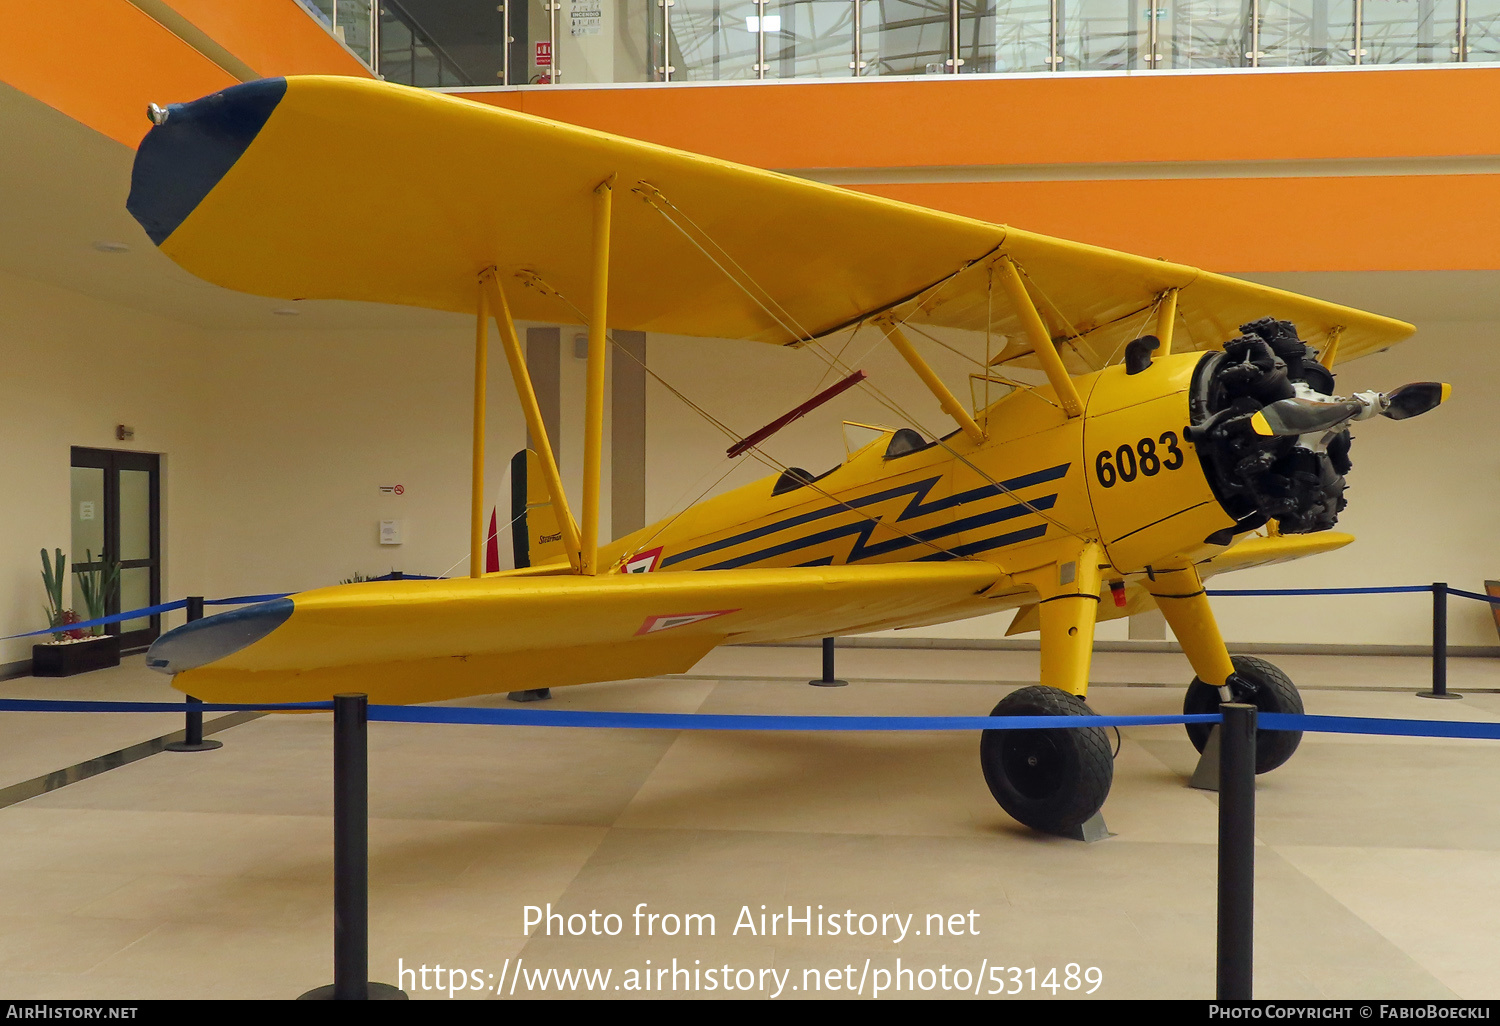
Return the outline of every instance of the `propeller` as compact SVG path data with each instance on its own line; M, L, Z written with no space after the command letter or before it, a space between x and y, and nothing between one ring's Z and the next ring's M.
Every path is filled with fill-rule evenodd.
M1417 382L1401 386L1387 394L1388 408L1382 411L1382 415L1394 420L1402 420L1412 418L1435 408L1447 399L1451 393L1451 387L1448 383L1436 382Z
M1368 392L1356 393L1351 399L1318 400L1300 397L1287 398L1269 404L1251 417L1252 428L1262 436L1296 436L1334 430L1348 420L1363 419L1378 414L1394 420L1408 419L1429 411L1448 399L1452 386L1439 382L1417 382L1400 386L1389 393Z

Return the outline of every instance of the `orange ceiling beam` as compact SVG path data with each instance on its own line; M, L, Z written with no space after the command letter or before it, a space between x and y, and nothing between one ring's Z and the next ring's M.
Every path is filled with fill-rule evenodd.
M1500 67L1441 66L1420 68L1005 78L941 77L898 81L864 80L614 89L538 88L465 94L475 100L763 167L794 170L841 169L840 180L858 183L861 170L942 168L944 180L850 185L859 190L1068 238L1227 271L1500 269L1500 174L1412 174L1412 166L1347 165L1318 162L1430 159L1500 155ZM1302 177L1258 177L1253 161L1308 161L1308 167L1277 170ZM1019 167L1024 181L985 181L981 168ZM1098 164L1113 165L1102 179L1061 181ZM1176 163L1171 180L1153 177L1156 162ZM1197 177L1191 164L1216 162Z
M993 78L939 76L900 80L847 80L629 88L538 88L460 94L479 101L767 168L925 167L1069 163L1406 157L1500 152L1500 68L1451 65L1384 69L1207 72Z
M858 190L1042 233L1227 272L1426 270L1500 270L1500 176L1483 175L1417 176L973 183L860 186Z
M0 32L0 79L107 136L133 148L149 128L146 105L199 97L236 83L236 79L125 0L69 0L65 3L23 3L6 5L4 32Z
M65 3L18 3L5 6L5 31L0 33L0 79L125 145L134 147L150 126L145 113L148 102L169 103L195 99L234 84L239 80L127 0L69 0ZM369 76L369 71L292 0L169 0L170 7L219 45L262 75L315 73Z

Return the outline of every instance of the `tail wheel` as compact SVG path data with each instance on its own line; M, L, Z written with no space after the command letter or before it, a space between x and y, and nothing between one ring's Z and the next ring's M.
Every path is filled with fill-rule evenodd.
M1255 705L1260 712L1298 714L1304 711L1299 692L1291 680L1273 663L1251 656L1232 656L1235 673L1228 683L1236 701ZM1302 732L1257 729L1256 738L1256 773L1266 773L1284 764L1300 745ZM1221 702L1219 689L1195 677L1187 689L1183 710L1186 715L1218 713ZM1213 724L1186 724L1189 738L1200 753L1205 749Z
M1063 729L985 730L981 737L980 756L985 780L999 805L1016 820L1036 830L1049 833L1067 833L1082 825L1102 807L1112 783L1113 763L1107 735L1101 727ZM1082 699L1055 688L1033 685L1008 694L993 710L991 716L1062 716L1095 715Z

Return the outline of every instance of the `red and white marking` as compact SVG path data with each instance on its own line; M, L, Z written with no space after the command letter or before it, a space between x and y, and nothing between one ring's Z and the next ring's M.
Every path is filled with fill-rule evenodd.
M696 623L738 611L737 609L671 614L663 614L647 617L636 633L637 636L659 632Z
M664 547L658 547L637 554L626 561L622 568L622 573L645 573L655 571L660 562Z

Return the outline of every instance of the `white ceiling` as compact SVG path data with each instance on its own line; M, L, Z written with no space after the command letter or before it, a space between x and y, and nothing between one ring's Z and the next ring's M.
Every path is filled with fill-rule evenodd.
M468 320L460 315L386 305L325 301L286 302L234 293L192 277L161 254L125 210L133 151L19 91L0 83L0 139L4 140L4 160L0 160L0 271L42 281L207 329L411 328L458 327ZM1302 272L1245 275L1254 280L1408 320L1418 325L1433 320L1500 320L1500 271L1429 271L1425 272ZM100 252L97 243L124 243L128 253ZM330 202L337 202L338 182L328 182ZM296 316L276 315L273 310L297 308Z
M233 292L195 278L163 256L125 209L134 152L14 88L0 82L0 132L4 159L0 161L0 270L28 279L39 280L185 323L212 329L300 329L330 327L410 328L464 324L461 315L377 304L319 301L291 303ZM96 243L124 243L128 253L100 252ZM296 316L278 316L272 310L297 308ZM337 183L329 183L330 199L336 199Z

